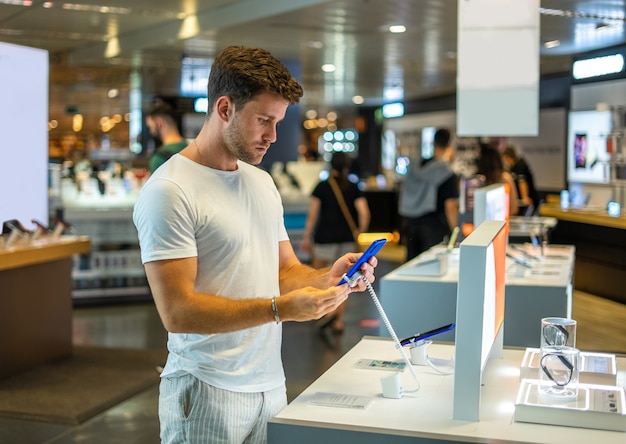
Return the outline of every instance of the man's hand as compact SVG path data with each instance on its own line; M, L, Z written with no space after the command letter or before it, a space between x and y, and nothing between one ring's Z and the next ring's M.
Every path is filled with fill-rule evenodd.
M324 315L333 311L346 300L352 289L346 284L338 286L333 286L323 290L312 287L307 287L295 290L282 295L276 299L280 319L284 321L298 321L302 322L321 318Z
M337 285L341 280L343 276L358 260L361 257L362 253L348 253L337 260L332 266L329 273L329 285ZM356 286L352 287L351 291L364 291L366 288L366 281L372 284L375 280L374 269L378 263L378 259L374 256L369 259L369 261L363 264L359 270L362 277L357 280Z

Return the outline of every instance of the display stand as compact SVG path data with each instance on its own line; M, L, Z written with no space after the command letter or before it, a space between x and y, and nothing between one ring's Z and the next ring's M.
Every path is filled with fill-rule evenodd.
M517 443L521 442L550 444L581 443L624 444L624 432L619 432L577 427L560 427L514 421L515 404L520 384L519 371L525 350L504 348L502 359L489 360L483 379L480 422L452 420L454 376L443 375L426 366L415 366L421 385L420 392L397 399L384 398L380 392L380 378L389 373L376 370L355 369L353 364L360 359L371 358L386 360L397 360L398 352L389 338L365 337L268 423L268 444L316 442L327 444L342 444L356 442L366 444L384 443L388 444L445 443L465 442L470 443ZM340 393L347 396L373 398L364 409L354 409L312 405L309 401L315 399L316 393ZM454 355L454 345L434 343L429 346L431 355L440 358L448 358ZM621 384L625 382L626 358L616 358ZM403 385L411 386L412 376L405 370L401 375Z
M72 352L72 255L90 252L90 241L88 237L64 236L57 239L43 239L30 243L21 243L9 248L0 248L0 335L3 339L0 343L0 378L10 376L55 359L70 356Z
M504 339L504 346L539 347L540 320L547 316L571 317L575 253L575 248L568 245L548 245L543 248L520 244L530 254L538 256L540 260L533 260L533 268L524 267L507 258L506 271ZM408 337L420 331L424 331L454 322L456 317L458 279L459 275L459 252L458 248L447 254L446 246L437 246L402 265L381 278L378 292L382 304L399 337ZM424 275L418 265L423 258L429 259L437 256L447 262L442 275ZM437 338L442 341L455 341L455 332L447 332ZM385 328L381 326L379 335L387 336Z
M581 360L579 374L579 382L583 383L594 384L614 385L617 384L617 373L616 358L614 354L580 351L580 358ZM521 365L520 374L520 379L536 379L539 369L540 348L527 348Z
M592 429L626 432L626 418L624 390L622 387L585 384L578 384L578 395L574 401L566 402L558 402L542 396L539 390L538 380L523 379L517 396L514 421Z

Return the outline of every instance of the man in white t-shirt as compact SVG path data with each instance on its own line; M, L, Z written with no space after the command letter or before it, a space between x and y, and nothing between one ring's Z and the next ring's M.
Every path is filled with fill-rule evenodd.
M268 173L256 167L276 138L276 126L284 117L288 105L297 103L302 95L302 88L283 64L266 51L256 48L228 47L216 58L212 66L208 87L209 109L206 120L196 139L156 171L143 187L136 203L133 218L138 231L142 257L150 287L162 321L168 332L168 359L161 376L159 411L162 443L249 443L266 442L266 422L286 405L285 379L281 357L282 322L317 320L343 303L352 291L363 291L374 278L375 257L361 267L362 278L355 287L336 285L361 254L347 253L326 270L316 270L300 263L293 250L283 222L283 209L279 193Z

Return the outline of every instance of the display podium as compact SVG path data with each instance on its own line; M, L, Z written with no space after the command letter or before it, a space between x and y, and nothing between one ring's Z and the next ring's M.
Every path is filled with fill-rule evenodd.
M90 238L82 236L62 236L57 239L47 238L6 248L0 248L0 340L0 378L5 378L58 358L66 357L72 355L72 255L90 252Z
M547 245L541 250L537 247L520 245L529 254L536 255L536 260L529 259L531 268L521 265L507 256L506 271L504 346L539 347L540 318L551 316L571 317L575 247L566 245ZM456 317L457 284L459 273L459 263L458 248L448 252L444 246L436 246L380 278L379 298L399 337L406 337L454 322ZM454 341L456 332L448 332L438 338L443 341ZM436 267L440 274L432 274L433 261L445 262L445 266ZM380 336L387 336L386 330L381 325Z
M364 444L385 443L453 443L460 442L483 443L493 442L508 443L520 442L552 444L561 443L585 443L624 444L624 432L514 422L515 403L520 385L520 368L525 350L504 348L502 359L490 359L483 376L480 421L476 422L453 420L453 375L443 375L426 366L415 366L421 388L415 393L406 393L416 385L406 368L401 374L404 396L400 399L382 398L380 378L389 375L389 371L355 368L354 364L361 359L400 360L400 353L389 338L365 337L353 348L268 423L268 444L295 443L311 443L340 444L356 442ZM314 405L311 401L320 393L332 393L370 399L365 408L344 408ZM454 345L435 343L430 345L429 355L434 359L449 360L455 354ZM626 381L626 358L618 357L617 362L619 374L618 382L623 386Z

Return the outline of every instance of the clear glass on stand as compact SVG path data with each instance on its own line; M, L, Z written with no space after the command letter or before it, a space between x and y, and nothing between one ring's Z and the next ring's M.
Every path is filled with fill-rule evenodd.
M541 320L541 348L548 347L576 347L576 321L568 318L554 317L548 317Z
M540 394L556 401L568 401L577 399L578 387L580 360L580 353L576 346L576 321L568 318L549 317L541 319L541 341L540 358L538 372Z
M541 349L539 368L539 386L540 394L559 401L566 401L575 400L578 394L579 369L580 365L580 354L578 349L571 347L545 347Z

